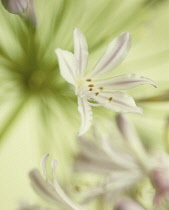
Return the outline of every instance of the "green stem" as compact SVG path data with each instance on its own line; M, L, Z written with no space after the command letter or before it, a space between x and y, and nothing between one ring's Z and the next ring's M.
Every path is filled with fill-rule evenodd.
M164 136L164 144L166 152L169 153L169 116L166 121L165 129L164 133L165 131Z
M16 107L13 112L8 118L1 130L0 133L0 147L2 143L7 132L13 124L17 118L19 114L20 114L23 109L25 105L28 100L29 97L27 95Z

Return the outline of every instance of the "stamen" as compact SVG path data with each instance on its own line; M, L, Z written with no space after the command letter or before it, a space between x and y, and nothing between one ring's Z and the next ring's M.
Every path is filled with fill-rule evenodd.
M94 88L90 88L89 91L92 91L93 89Z
M103 90L105 88L103 87L99 87L100 90Z
M99 92L96 92L95 94L96 96L99 95Z
M89 84L88 87L94 87L94 84Z
M112 97L111 97L107 99L109 100L110 103L113 99Z
M91 82L93 80L91 79L86 79L87 82Z

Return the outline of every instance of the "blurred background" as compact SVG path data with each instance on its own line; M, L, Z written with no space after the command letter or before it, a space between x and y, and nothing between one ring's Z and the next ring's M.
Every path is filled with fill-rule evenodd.
M27 20L21 16L9 13L0 3L0 172L0 209L5 210L17 209L18 203L23 200L28 200L32 202L41 202L37 195L31 190L28 173L31 169L39 166L42 155L48 152L59 161L58 179L65 185L74 185L76 178L71 175L74 157L78 149L77 140L77 133L80 126L80 117L77 108L76 98L73 89L60 75L56 56L53 50L60 48L73 52L73 29L77 26L84 34L88 42L90 55L88 69L91 69L102 54L111 40L122 32L128 31L132 36L132 47L128 57L112 74L113 76L130 73L136 73L152 79L158 84L158 89L148 86L143 86L127 91L144 110L144 115L128 114L142 139L147 147L157 151L169 151L169 142L167 120L169 113L169 27L169 1L165 0L91 0L35 0L35 15L34 20ZM98 128L110 126L105 124L105 119L114 122L114 113L103 108L94 108L94 116L93 125ZM91 128L87 135L93 133Z

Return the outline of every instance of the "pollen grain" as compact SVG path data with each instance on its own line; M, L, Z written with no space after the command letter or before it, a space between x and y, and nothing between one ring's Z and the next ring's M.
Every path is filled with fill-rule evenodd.
M110 102L114 99L111 97L109 98L108 99L109 103Z

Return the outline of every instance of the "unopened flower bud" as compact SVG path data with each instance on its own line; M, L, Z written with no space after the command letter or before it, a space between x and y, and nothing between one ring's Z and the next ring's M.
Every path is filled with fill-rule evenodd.
M1 0L2 4L7 11L13 14L18 14L20 15L27 20L33 25L37 25L36 10L35 12L34 0Z
M22 13L27 9L28 5L28 0L1 0L2 4L7 11L14 14L20 14Z
M144 208L137 202L133 200L127 198L125 199L124 199L120 201L116 204L115 210L145 210L145 208Z

